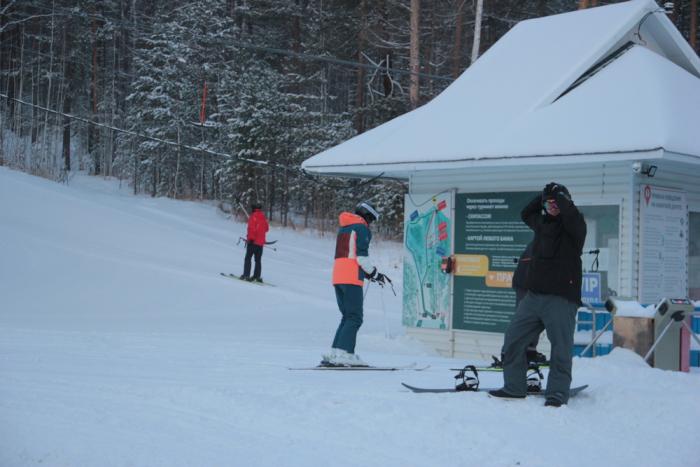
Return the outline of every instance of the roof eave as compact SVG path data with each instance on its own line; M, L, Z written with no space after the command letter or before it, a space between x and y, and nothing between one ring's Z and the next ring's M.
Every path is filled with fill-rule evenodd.
M493 167L504 167L530 165L580 164L630 160L630 161L662 158L665 152L661 146L653 148L610 152L534 155L525 155L477 158L475 157L451 160L416 162L375 163L338 165L306 165L305 170L321 175L338 176L376 176L380 174L393 178L408 179L411 174L418 172ZM700 159L686 154L686 158Z

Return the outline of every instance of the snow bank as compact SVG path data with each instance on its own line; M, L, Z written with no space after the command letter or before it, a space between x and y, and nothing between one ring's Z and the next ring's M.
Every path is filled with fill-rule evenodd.
M653 318L655 316L657 305L649 305L645 306L634 300L625 300L615 299L614 303L616 307L615 315L619 317Z
M590 384L589 388L562 409L543 408L541 397L511 403L488 398L484 393L421 395L403 390L401 381L418 386L451 387L454 368L468 362L443 358L403 335L400 323L401 302L387 290L369 288L364 324L359 336L358 351L364 359L377 364L405 364L415 361L432 366L427 371L392 373L289 372L286 367L314 365L330 342L339 317L329 280L335 239L273 228L270 237L278 240L278 250L263 253L263 277L276 286L267 288L222 278L219 271L240 272L243 250L234 244L245 226L231 222L209 205L133 196L113 182L77 175L68 187L0 168L0 466L8 466L274 466L562 466L686 466L698 464L697 432L700 409L700 373L685 374L649 368L635 353L618 349L603 358L574 360L573 384ZM400 245L376 241L371 248L401 294ZM482 387L500 386L501 374L481 374Z

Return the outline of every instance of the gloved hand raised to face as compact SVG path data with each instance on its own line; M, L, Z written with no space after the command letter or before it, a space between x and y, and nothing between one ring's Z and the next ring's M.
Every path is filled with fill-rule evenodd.
M568 189L563 185L555 182L551 182L544 187L542 194L542 200L545 201L548 199L553 198L558 194L562 195L562 196L568 200L572 200L571 199Z

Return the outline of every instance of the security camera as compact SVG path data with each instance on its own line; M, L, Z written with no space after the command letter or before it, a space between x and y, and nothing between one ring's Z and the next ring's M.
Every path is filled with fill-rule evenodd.
M634 173L640 173L642 169L642 163L640 162L634 162L632 165L632 169Z

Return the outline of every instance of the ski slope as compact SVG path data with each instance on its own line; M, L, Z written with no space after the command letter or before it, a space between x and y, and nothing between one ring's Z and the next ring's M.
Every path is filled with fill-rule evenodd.
M286 368L314 365L330 344L339 317L330 280L335 238L273 227L268 238L278 240L277 250L263 253L263 278L276 286L263 287L221 277L219 271L241 273L243 248L234 244L246 227L227 218L212 205L136 196L116 182L78 175L64 186L0 167L0 466L337 466L700 466L697 432L700 428L700 373L685 374L651 369L637 355L621 349L598 359L574 359L574 384L590 384L590 388L561 409L543 408L541 397L514 402L489 399L484 393L412 394L399 385L403 381L416 386L449 387L453 384L451 369L465 361L442 358L402 334L400 244L375 240L370 251L397 286L398 297L375 286L368 291L364 325L358 339L358 353L370 363L402 365L414 362L432 365L424 372L290 372ZM482 374L482 386L499 386L499 373Z

